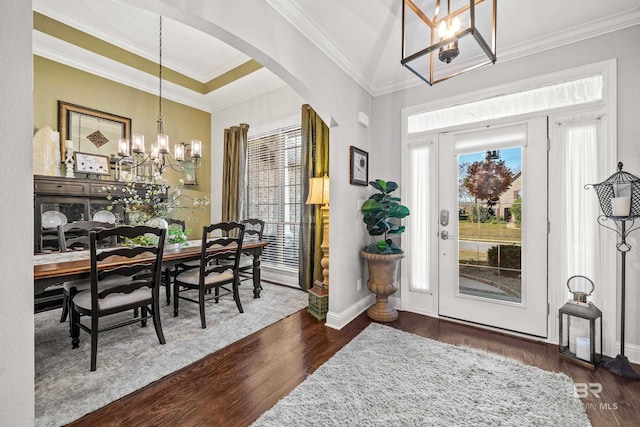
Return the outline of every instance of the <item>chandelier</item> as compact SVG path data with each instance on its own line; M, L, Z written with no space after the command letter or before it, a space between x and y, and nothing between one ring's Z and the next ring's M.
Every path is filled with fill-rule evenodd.
M446 10L441 4L441 0L403 0L402 29L402 57L401 64L406 67L429 85L437 83L482 66L496 62L496 8L497 0L446 0ZM482 34L491 36L491 45L488 44Z
M162 112L162 15L159 19L159 105L158 117L156 123L156 139L147 153L143 134L133 134L131 144L128 139L120 138L118 148L118 155L121 159L117 162L116 171L120 181L149 181L154 182L163 180L162 175L168 168L181 173L185 168L196 169L201 166L202 150L202 142L198 140L192 140L188 143L183 142L174 145L173 155L169 148L169 135L165 134Z

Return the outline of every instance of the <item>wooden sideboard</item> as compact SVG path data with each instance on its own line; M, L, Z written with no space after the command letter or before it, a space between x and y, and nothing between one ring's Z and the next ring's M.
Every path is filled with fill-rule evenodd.
M64 218L68 222L94 219L94 215L101 211L108 211L114 214L116 224L127 222L122 206L112 203L125 193L124 189L128 183L110 180L85 179L35 175L34 180L34 252L37 253L45 251L58 250L57 223L60 218ZM146 189L141 187L136 189L141 198L145 197ZM43 214L45 214L45 219L43 222ZM109 195L114 200L109 200Z
M55 227L58 218L63 218L55 212L62 213L68 222L83 220L91 220L98 211L109 210L116 216L116 222L124 221L122 206L113 205L111 200L106 199L109 195L116 197L121 196L126 183L114 181L82 179L48 176L34 176L34 253L58 249L57 229ZM45 224L43 224L43 214L45 214Z

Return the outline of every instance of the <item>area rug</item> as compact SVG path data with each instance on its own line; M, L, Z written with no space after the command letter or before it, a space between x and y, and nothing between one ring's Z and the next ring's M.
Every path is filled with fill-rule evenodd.
M67 323L59 323L60 309L35 314L35 426L59 426L70 422L210 354L307 306L308 298L306 293L296 289L264 283L260 299L253 299L253 287L246 285L240 287L241 299L245 314L240 314L232 298L221 298L218 304L211 302L207 308L207 329L201 329L198 304L181 301L179 317L173 318L173 305L166 307L163 294L161 301L161 318L166 344L160 346L151 320L144 329L135 324L101 333L98 340L97 370L90 373L90 340L88 334L81 332L80 348L72 350ZM124 317L132 313L122 313Z
M489 353L442 343L378 324L371 324L295 389L255 422L252 427L277 426L554 426L590 426L588 418L579 399L574 397L573 381L565 375L546 371Z

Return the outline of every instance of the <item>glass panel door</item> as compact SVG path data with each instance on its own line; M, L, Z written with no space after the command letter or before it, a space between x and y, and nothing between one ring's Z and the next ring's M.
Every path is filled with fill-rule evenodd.
M461 294L512 302L522 303L521 261L522 241L521 205L522 179L522 147L515 147L501 150L481 151L457 156L458 162L458 223L459 273L458 292Z
M438 282L439 286L438 311L440 315L542 337L547 337L547 153L546 147L547 125L545 117L521 123L441 134L438 139L439 177L438 194L439 211L438 216Z

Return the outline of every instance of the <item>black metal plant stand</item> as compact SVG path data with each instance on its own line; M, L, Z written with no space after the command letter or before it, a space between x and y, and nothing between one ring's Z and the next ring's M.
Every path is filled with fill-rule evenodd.
M640 379L640 375L632 367L628 359L624 354L625 344L625 309L626 275L626 253L631 250L631 246L626 240L627 236L633 231L638 229L640 226L634 227L635 219L630 220L631 226L627 230L626 225L627 220L623 219L611 218L615 220L616 227L614 228L604 224L608 217L602 215L598 217L598 223L607 228L614 230L619 235L621 240L616 246L617 250L621 253L622 262L621 271L621 315L620 332L621 336L620 353L613 359L608 360L602 363L602 367L621 376L634 379Z
M622 261L621 272L621 342L620 353L613 359L608 360L602 363L602 367L621 376L634 379L640 379L640 374L635 371L624 354L625 342L625 304L626 282L626 253L631 250L631 245L627 242L627 238L630 233L638 229L640 225L634 227L636 218L640 217L640 178L622 171L623 164L618 162L618 171L602 183L592 185L597 193L603 214L597 218L598 224L616 232L620 238L620 242L615 246L621 254ZM628 212L617 212L612 199L622 197L628 198ZM606 220L614 220L615 227L608 226ZM626 223L630 222L629 228Z

